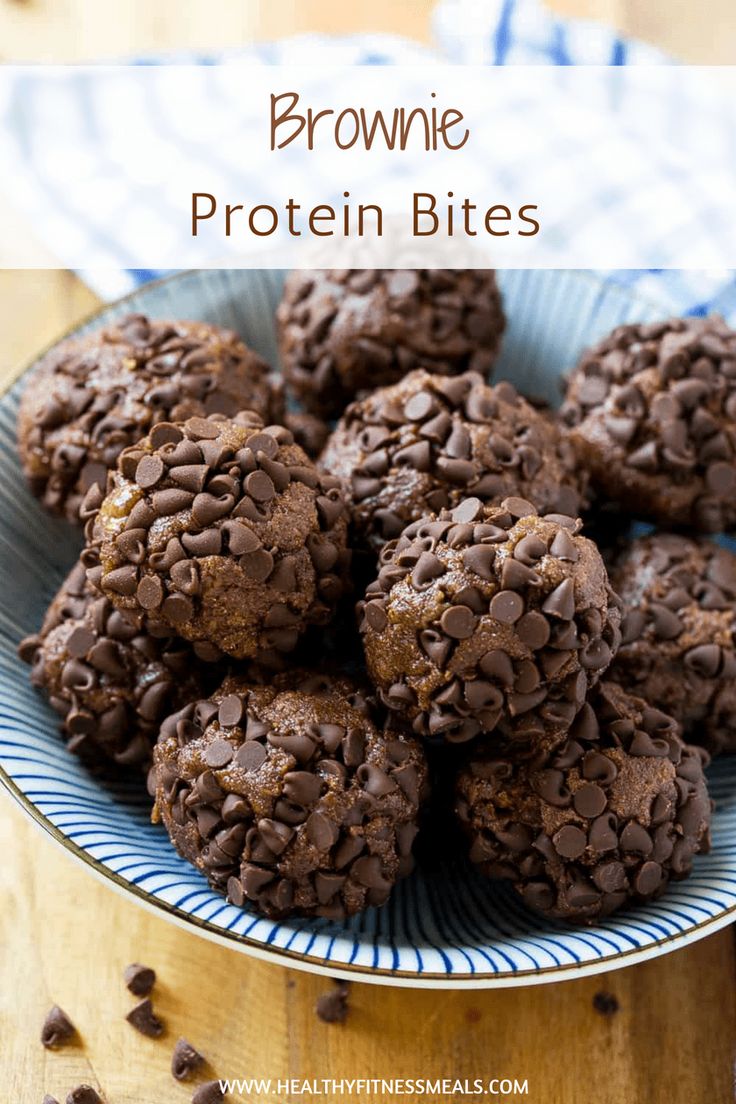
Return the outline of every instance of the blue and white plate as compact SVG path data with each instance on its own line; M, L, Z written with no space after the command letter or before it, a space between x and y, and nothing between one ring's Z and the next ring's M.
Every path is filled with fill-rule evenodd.
M591 929L572 929L528 913L506 886L486 882L459 861L434 860L398 886L388 905L343 923L299 920L277 923L231 906L209 889L203 877L175 854L163 829L150 825L146 793L129 781L101 786L64 747L58 735L56 717L29 685L27 668L15 657L18 640L39 626L44 610L75 558L79 537L47 517L25 488L15 453L15 424L21 382L0 399L0 772L5 785L28 813L74 856L123 892L179 924L246 953L308 970L372 982L412 986L511 986L566 979L615 968L671 951L714 931L736 918L736 758L718 763L709 771L716 803L713 852L697 859L692 877L672 886L661 901L621 913ZM560 375L572 364L583 346L624 321L652 320L664 311L586 273L513 271L500 277L510 322L499 372L528 392L556 399ZM281 276L273 272L213 271L180 274L145 288L94 315L79 330L95 328L132 309L161 317L197 318L232 327L269 360L276 362L273 313L280 294Z

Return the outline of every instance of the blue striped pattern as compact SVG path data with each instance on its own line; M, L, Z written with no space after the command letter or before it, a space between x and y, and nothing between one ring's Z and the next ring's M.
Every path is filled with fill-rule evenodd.
M45 517L20 480L14 445L18 387L0 401L0 765L6 781L36 817L87 861L145 900L242 947L335 972L355 970L368 980L384 980L388 974L415 984L511 984L627 964L633 959L673 948L726 922L736 906L736 761L719 763L710 772L717 804L713 853L698 860L692 878L673 886L661 902L620 915L591 930L571 930L527 913L507 887L489 884L459 862L441 857L400 885L388 905L342 924L296 920L278 924L230 906L208 888L204 879L175 854L162 830L149 824L146 794L131 780L101 784L65 749L56 734L56 718L29 686L26 668L14 657L18 638L37 627L45 607L77 552L78 537ZM662 309L588 273L511 272L501 276L510 322L499 373L536 392L555 398L560 377L584 344L626 320L655 318ZM234 327L265 356L275 359L272 318L282 279L276 272L215 272L182 274L160 285L149 285L122 305L111 305L93 325L133 308L157 316L197 317Z

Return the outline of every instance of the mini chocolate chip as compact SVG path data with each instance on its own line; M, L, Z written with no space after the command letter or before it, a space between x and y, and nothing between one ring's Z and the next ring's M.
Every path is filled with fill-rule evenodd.
M190 507L194 496L189 492L175 487L154 492L151 498L151 504L157 517L171 516Z
M515 630L519 640L529 648L535 651L543 647L548 643L551 633L550 626L546 618L539 611L530 611L520 618L516 624Z
M236 520L229 520L223 524L222 531L226 533L229 551L234 555L239 556L256 551L261 546L261 542L254 532L244 521Z
M67 638L66 647L70 655L76 658L84 658L94 645L96 641L96 636L91 630L84 626L77 626Z
M158 455L146 455L140 459L135 470L135 481L142 489L149 489L156 485L164 475L165 469L164 463Z
M408 420L417 422L423 421L437 410L436 400L428 391L421 391L410 397L404 404L404 414Z
M663 876L662 867L656 862L648 861L643 863L640 869L634 878L634 888L639 895L648 896L652 894L658 889L661 884Z
M141 1001L127 1014L126 1019L139 1033L152 1038L159 1037L164 1032L164 1026L160 1019L154 1014L152 1003L148 997Z
M483 503L478 497L469 497L457 505L451 512L452 519L459 523L471 523L477 519L482 513L483 509Z
M602 1015L607 1016L611 1016L618 1012L620 1007L618 999L612 993L605 991L600 991L595 993L592 1003L595 1010Z
M273 570L274 562L272 554L265 549L260 548L241 556L238 562L248 577L257 583L265 582L268 578Z
M260 743L254 740L248 740L237 752L235 758L237 765L247 772L253 772L259 769L266 760L267 756L266 748Z
M76 1029L66 1013L58 1006L53 1006L45 1018L41 1032L41 1041L44 1047L48 1049L64 1046L76 1036Z
M519 620L524 612L524 602L521 596L513 590L503 590L495 594L489 605L489 613L496 620L504 624L512 624Z
M568 621L572 620L575 614L574 584L572 578L566 578L547 597L542 606L542 610L549 615Z
M463 554L463 562L466 568L473 571L482 578L489 581L493 580L493 565L495 560L496 552L492 546L478 544L466 549Z
M607 804L606 794L602 788L593 782L586 782L576 790L573 796L573 804L576 811L582 816L592 819L602 814Z
M348 999L349 989L349 983L345 981L336 981L333 989L321 995L316 1002L315 1009L317 1015L324 1023L344 1023L349 1013Z
M135 995L141 997L148 996L152 991L156 981L156 975L153 969L137 963L126 966L123 976L125 984L129 991Z
M450 606L442 615L440 624L445 633L453 639L466 639L472 635L475 627L476 619L473 613L465 606Z
M218 719L221 726L228 727L232 727L240 724L244 713L244 704L242 696L238 694L230 694L223 699L218 708Z
M557 831L552 838L555 849L562 858L575 859L582 855L587 845L587 838L585 832L573 825L566 825Z
M204 1065L204 1058L185 1038L181 1038L175 1043L171 1064L171 1071L174 1078L179 1081L185 1081L190 1079L191 1075Z
M209 1081L199 1086L195 1091L192 1097L192 1104L223 1104L225 1098L221 1088L219 1081Z
M367 603L363 609L363 617L370 628L375 632L380 633L385 629L388 623L388 618L385 609L385 603L379 600L374 600Z
M245 489L250 497L259 502L266 502L271 500L275 495L275 488L272 480L264 471L256 470L247 476L245 480Z
M233 758L234 750L229 741L224 739L215 739L212 743L208 744L205 749L203 757L206 764L213 769L219 769L227 765Z
M66 1104L103 1104L102 1099L94 1088L86 1084L80 1084L71 1090L67 1096L66 1100Z
M136 591L138 578L136 567L132 564L114 569L103 574L103 583L105 588L121 596L130 597L134 595Z
M702 677L707 678L713 678L717 675L721 665L722 656L721 649L718 644L703 644L691 648L684 654L683 661L686 667Z
M649 612L655 633L659 639L668 640L676 638L683 631L684 625L676 614L665 606L655 603L650 603Z
M530 586L538 586L541 582L540 576L531 568L513 558L506 558L503 563L501 574L501 586L508 590L520 590Z
M162 612L167 619L175 625L179 625L191 619L194 611L193 605L190 599L182 594L175 594L167 596L162 606Z
M137 601L144 610L153 610L158 608L162 604L164 597L164 591L161 579L157 576L146 575L139 582L136 593Z
M621 847L626 851L637 852L646 855L650 853L653 847L653 842L650 836L644 827L635 821L630 821L624 828L620 838Z

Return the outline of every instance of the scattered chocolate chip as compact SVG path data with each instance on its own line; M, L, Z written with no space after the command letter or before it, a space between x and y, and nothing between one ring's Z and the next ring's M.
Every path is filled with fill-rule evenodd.
M199 1086L194 1092L192 1096L192 1104L221 1104L225 1100L225 1096L220 1086L220 1081L209 1081Z
M155 1038L163 1035L164 1027L162 1022L155 1014L150 999L146 998L138 1003L126 1016L127 1021L139 1032L148 1037Z
M45 1018L41 1033L41 1042L46 1049L53 1049L62 1047L74 1039L76 1035L76 1029L67 1015L59 1006L53 1006Z
M80 1084L69 1092L66 1098L66 1104L104 1104L103 1100L94 1088L86 1084Z
M171 1066L172 1076L179 1081L186 1081L204 1065L205 1059L186 1039L181 1038L176 1042L173 1052Z
M594 994L592 1001L594 1010L606 1017L610 1017L619 1011L620 1007L619 1001L615 995L607 991L599 991Z
M135 995L141 997L149 996L153 989L156 981L156 976L155 971L151 968L137 963L133 963L125 968L124 975L124 982L129 991Z
M318 998L315 1007L316 1014L324 1023L344 1023L349 1013L349 982L335 980L332 988Z

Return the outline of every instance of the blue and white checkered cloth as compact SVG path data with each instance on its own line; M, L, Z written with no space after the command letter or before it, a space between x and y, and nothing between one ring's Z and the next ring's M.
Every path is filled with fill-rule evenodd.
M598 23L567 20L556 17L538 0L441 0L433 15L436 48L432 50L393 36L374 35L339 38L304 36L221 54L175 55L137 59L141 65L168 62L209 64L231 60L258 65L429 65L436 63L507 65L614 65L667 64L669 59L652 47L622 37ZM11 162L4 165L4 174L15 176L29 196L43 194L43 202L33 214L37 232L53 251L71 234L91 233L90 226L81 226L84 214L66 207L63 194L49 192L33 154L53 138L54 112L41 96L32 95L36 79L40 89L43 78L41 70L38 77L26 76L22 111L16 119L17 132L4 147L11 150ZM637 286L641 294L662 306L663 313L705 313L715 310L736 321L736 281L732 271L618 270L604 273L609 279ZM156 271L123 269L126 252L122 226L112 209L105 221L106 244L121 257L121 269L84 269L83 276L98 293L111 299L160 274ZM75 137L81 159L92 155L95 143L104 145L110 136L99 132L99 116L93 120L82 102L76 106ZM730 152L731 138L718 132L719 119L708 119L714 134ZM701 126L703 120L692 111L683 114L682 126ZM174 130L163 139L174 144L179 140ZM706 210L693 213L696 225L699 217L706 223ZM120 197L130 205L132 196ZM213 113L217 91L213 88Z

